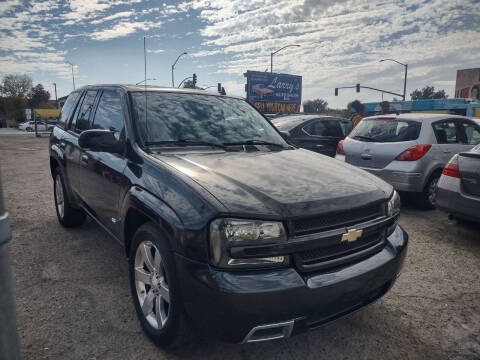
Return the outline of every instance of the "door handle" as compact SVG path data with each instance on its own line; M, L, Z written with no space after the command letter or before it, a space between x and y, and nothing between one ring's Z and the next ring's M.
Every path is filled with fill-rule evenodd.
M373 157L369 154L361 154L361 158L365 160L371 160L372 158Z
M81 161L85 163L88 163L89 159L89 158L88 156L84 154L84 155L81 156Z
M451 151L447 149L443 149L443 153L447 153L445 154L451 153Z
M59 146L61 149L65 149L66 147L66 143L62 141L63 142L60 142Z

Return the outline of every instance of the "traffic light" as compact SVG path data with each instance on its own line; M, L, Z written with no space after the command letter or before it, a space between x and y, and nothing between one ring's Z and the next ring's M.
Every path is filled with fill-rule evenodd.
M193 81L193 86L196 86L197 82L197 76L194 72L193 75L192 83Z
M335 96L338 96L338 88L335 88Z
M360 91L360 84L356 84L356 92L359 93Z

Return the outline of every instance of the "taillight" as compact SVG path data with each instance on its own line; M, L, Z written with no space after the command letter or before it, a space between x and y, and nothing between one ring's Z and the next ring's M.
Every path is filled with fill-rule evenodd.
M430 150L431 146L430 144L420 144L422 145L417 145L409 148L400 154L395 158L395 160L400 161L415 161L420 159L421 158Z
M336 152L336 154L341 155L345 155L345 153L343 147L343 140L340 140L337 145Z
M446 165L444 168L442 173L443 175L458 178L460 178L460 174L458 162L458 156L454 156Z

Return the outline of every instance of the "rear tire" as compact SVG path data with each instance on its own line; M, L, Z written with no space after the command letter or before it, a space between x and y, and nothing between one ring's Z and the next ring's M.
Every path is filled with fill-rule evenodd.
M132 240L129 258L129 268L131 292L135 308L141 325L146 334L158 346L171 349L183 344L189 340L190 334L187 323L178 281L176 274L173 254L168 247L164 236L153 223L145 223L135 233Z
M421 194L419 201L422 208L427 210L431 210L436 208L436 199L438 191L438 182L440 178L441 174L439 173L434 173L430 178L425 186L424 190Z
M57 168L54 174L54 194L55 206L58 220L62 226L69 228L81 226L84 222L86 217L85 211L81 209L77 209L73 207L66 191L64 180L61 171Z

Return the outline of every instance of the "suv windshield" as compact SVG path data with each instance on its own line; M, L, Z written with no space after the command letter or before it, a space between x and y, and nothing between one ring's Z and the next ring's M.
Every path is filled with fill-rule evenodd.
M207 95L158 92L131 92L132 100L139 133L145 144L164 145L169 143L198 145L202 143L206 145L210 144L237 144L270 143L274 145L288 146L275 129L250 105L243 100L225 97Z
M421 122L399 119L388 119L375 118L371 119L363 119L354 129L349 135L349 137L360 141L381 142L399 142L416 140L419 136L421 128Z

